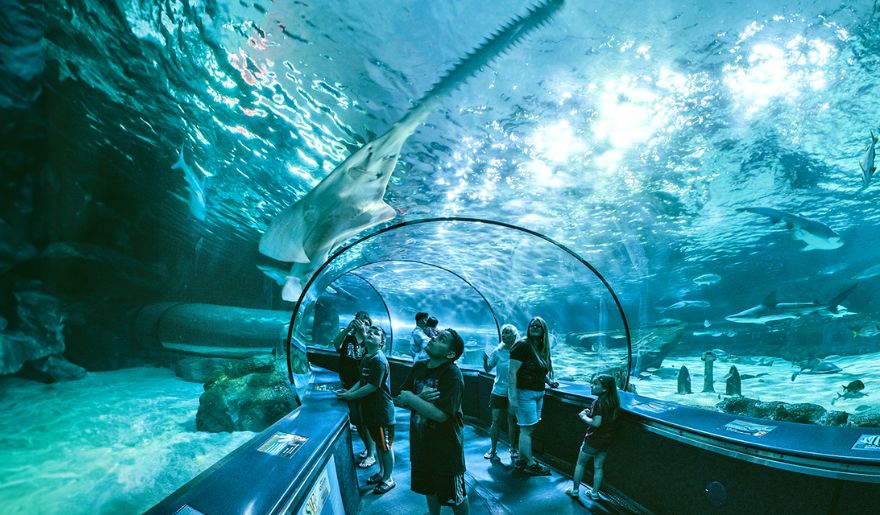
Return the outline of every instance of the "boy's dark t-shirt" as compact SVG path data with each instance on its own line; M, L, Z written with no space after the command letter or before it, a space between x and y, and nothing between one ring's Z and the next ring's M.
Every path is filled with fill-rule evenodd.
M591 407L591 417L600 416L602 417L601 425L597 428L589 427L584 438L589 445L598 450L606 450L612 442L616 424L615 415L611 410L607 409L606 404L601 404L596 398Z
M463 451L463 417L461 405L464 382L460 369L452 362L433 368L428 368L428 360L415 362L401 390L408 390L418 395L425 387L437 388L441 397L431 403L449 416L444 422L437 422L424 417L412 410L410 422L410 457L413 472L417 470L433 474L449 476L464 473L466 469Z
M534 350L526 340L521 340L515 344L510 353L510 359L518 361L522 363L517 373L517 388L535 391L544 391L545 379L548 372L548 367L541 365Z
M344 339L339 351L340 355L339 366L339 376L342 382L343 387L347 389L354 385L358 380L360 376L360 362L365 353L365 348L363 344L358 343L357 339L352 334L347 334Z
M361 415L364 425L373 427L378 426L389 426L394 424L394 408L390 388L390 380L389 365L383 352L380 351L371 356L365 356L361 362L360 380L361 384L369 384L375 386L377 390L361 399Z

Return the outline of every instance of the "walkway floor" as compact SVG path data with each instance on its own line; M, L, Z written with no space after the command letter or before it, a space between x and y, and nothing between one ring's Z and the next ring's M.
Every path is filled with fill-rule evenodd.
M613 514L648 513L627 499L612 492L603 492L600 501L591 501L587 495L588 487L582 486L580 499L575 500L564 494L571 484L570 471L564 473L554 469L552 475L543 477L532 477L512 468L506 445L499 443L500 460L485 460L482 455L489 449L490 439L485 430L466 424L464 435L467 470L466 475L470 512L475 515L536 514L568 515L573 514ZM367 470L357 470L362 499L359 513L370 515L387 515L422 514L428 512L424 497L410 490L409 433L409 412L397 407L394 448L396 461L394 476L397 487L383 495L372 494L372 487L366 484L367 477L379 470L377 465ZM358 437L353 435L356 453L363 447ZM452 513L451 508L442 508L441 513Z

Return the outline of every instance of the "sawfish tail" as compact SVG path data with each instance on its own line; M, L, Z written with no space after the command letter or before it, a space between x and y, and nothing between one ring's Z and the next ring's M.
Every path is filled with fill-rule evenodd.
M564 4L564 0L543 0L530 8L526 14L514 18L491 35L481 44L460 60L427 91L416 104L416 108L409 112L399 124L406 125L411 119L420 120L424 119L442 98L455 90L481 69L522 41L530 32L546 24L551 18Z

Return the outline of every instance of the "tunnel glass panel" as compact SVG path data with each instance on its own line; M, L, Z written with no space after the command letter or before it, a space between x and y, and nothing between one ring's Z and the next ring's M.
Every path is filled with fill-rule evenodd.
M369 289L352 286L367 281L385 302L394 336L391 346L391 356L411 359L410 344L416 312L425 311L438 318L440 328L451 327L459 331L465 342L465 352L459 365L476 368L482 367L482 354L498 345L501 325L511 323L523 334L532 316L544 317L550 330L553 365L557 380L587 383L596 372L612 372L624 384L628 367L628 337L623 317L611 292L588 264L559 245L537 234L504 224L473 220L434 220L405 224L375 233L342 250L314 277L293 320L299 336L312 334L305 327L313 323L308 314L319 300L326 303L322 310L339 312L339 328L359 309L382 311ZM326 346L326 334L313 342L307 338L304 343Z

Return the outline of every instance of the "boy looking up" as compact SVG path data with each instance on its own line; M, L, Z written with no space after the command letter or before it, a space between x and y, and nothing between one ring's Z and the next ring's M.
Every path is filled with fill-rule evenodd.
M399 405L411 410L410 428L411 488L414 492L425 495L430 514L439 515L441 505L451 506L456 515L467 514L469 510L464 478L465 466L463 447L463 417L461 405L464 386L462 373L454 362L463 354L464 344L462 339L454 329L444 329L426 345L428 359L415 362L397 400Z
M375 444L380 470L368 479L366 483L376 485L372 493L383 494L397 486L391 477L394 464L394 454L392 448L394 436L394 409L390 388L390 369L383 351L385 340L385 332L381 327L371 326L366 331L365 339L366 353L361 363L360 377L357 383L348 390L337 392L339 398L348 401L360 401L362 423L366 428Z

